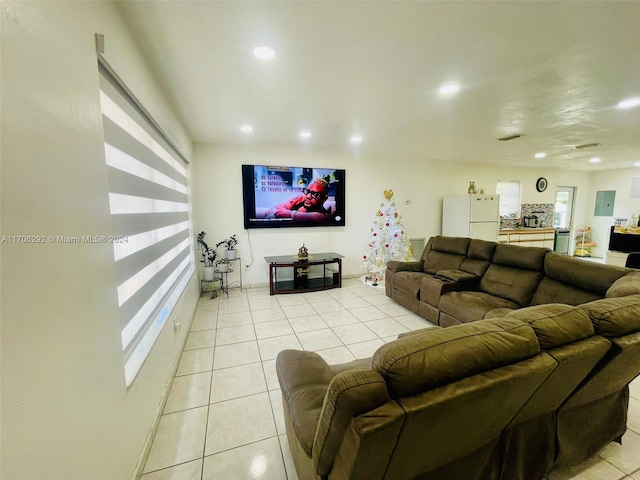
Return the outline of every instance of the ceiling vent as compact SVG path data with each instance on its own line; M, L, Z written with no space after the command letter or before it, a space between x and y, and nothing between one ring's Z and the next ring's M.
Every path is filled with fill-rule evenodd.
M601 143L587 143L589 144L584 144L575 146L574 148L577 149L582 149L596 147L601 145Z
M507 136L500 138L497 139L500 141L507 141L519 138L525 135L521 134L515 134L513 135Z

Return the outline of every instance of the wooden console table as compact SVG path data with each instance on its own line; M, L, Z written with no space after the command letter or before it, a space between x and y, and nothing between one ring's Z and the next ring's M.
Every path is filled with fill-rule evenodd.
M334 252L318 253L310 254L308 258L302 259L295 255L275 256L268 256L264 257L269 266L269 280L270 294L309 292L341 287L342 276L341 271L341 260L344 256ZM322 266L321 276L313 276L312 266ZM338 266L332 268L333 263ZM285 272L289 274L285 276Z

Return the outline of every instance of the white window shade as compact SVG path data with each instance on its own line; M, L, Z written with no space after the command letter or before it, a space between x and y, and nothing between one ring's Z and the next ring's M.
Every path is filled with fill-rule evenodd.
M132 97L101 59L100 66L100 93L105 142L105 157L108 170L109 198L114 236L123 240L113 244L117 278L114 288L117 292L120 310L120 321L126 385L131 385L195 270L190 212L188 164L166 138L136 99Z
M500 197L500 203L499 212L500 216L507 218L519 218L521 207L521 181L497 181L496 192Z

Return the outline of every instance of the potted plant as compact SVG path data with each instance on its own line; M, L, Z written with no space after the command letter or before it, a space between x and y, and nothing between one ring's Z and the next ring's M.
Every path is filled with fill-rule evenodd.
M232 235L232 236L216 244L216 248L222 245L226 246L225 247L225 255L227 259L235 259L237 256L237 252L235 248L238 242L236 235Z
M226 259L221 259L216 262L216 267L217 271L222 273L227 272L228 272L230 268L230 264L229 260L225 258Z
M203 240L206 234L207 233L203 231L198 234L197 242L200 246L203 259L201 261L203 264L204 277L202 278L206 281L214 281L214 272L215 262L217 255L216 250L209 247L207 243Z

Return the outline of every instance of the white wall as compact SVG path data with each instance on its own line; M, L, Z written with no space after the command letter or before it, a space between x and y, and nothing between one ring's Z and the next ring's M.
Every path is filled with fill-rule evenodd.
M494 193L497 180L521 180L523 184L523 203L555 203L555 186L577 186L576 218L580 221L587 215L583 207L588 190L588 174L555 169L536 169L490 166L467 163L446 164L442 162L412 159L364 156L354 152L326 152L303 148L239 146L227 146L196 144L194 148L194 166L193 195L196 212L194 219L194 230L205 230L212 243L236 233L240 241L238 248L244 265L243 280L246 285L265 285L268 281L268 268L263 256L268 255L293 255L304 242L311 252L335 251L345 255L342 272L346 275L361 275L361 264L377 209L384 199L383 194L384 189L393 189L398 211L402 217L401 221L409 237L429 237L441 233L442 196L465 193L471 179L488 193ZM330 227L244 230L242 214L241 163L294 166L311 166L346 169L347 210L345 227ZM536 191L535 182L541 176L545 176L550 184L542 194Z
M193 278L132 387L125 390L124 374L112 247L108 244L1 244L1 368L1 478L8 480L125 480L132 476L189 325L198 297L197 279ZM2 126L1 235L109 235L111 226L98 90L98 72L93 32L105 34L109 60L142 101L179 144L186 155L191 156L191 146L184 131L159 92L113 3L97 2L2 2ZM174 334L173 321L182 321L182 330Z
M640 215L640 198L630 198L632 177L640 177L640 169L629 168L609 171L593 172L590 176L590 189L586 208L591 217L587 225L592 227L592 239L599 245L592 250L593 255L602 257L608 249L610 227L613 223L613 218L627 218ZM592 216L595 210L596 192L601 191L611 191L616 191L613 217Z

